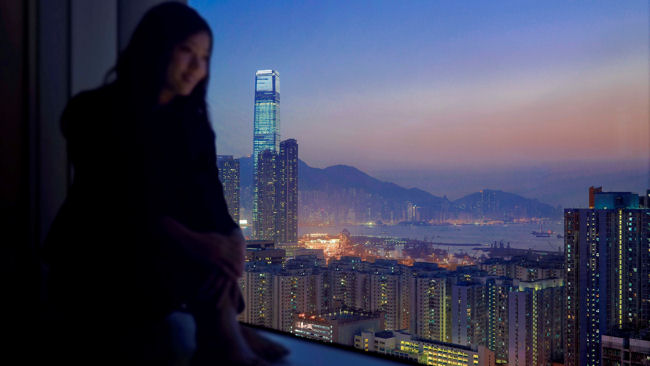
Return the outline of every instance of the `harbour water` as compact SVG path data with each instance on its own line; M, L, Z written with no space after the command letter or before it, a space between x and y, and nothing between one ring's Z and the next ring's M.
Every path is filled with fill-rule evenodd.
M437 243L471 243L486 247L495 242L509 243L512 248L552 251L556 251L564 246L562 238L558 238L558 234L564 236L562 221L544 222L543 231L551 231L550 237L539 237L531 233L540 230L539 223L527 223L492 225L458 225L424 226L380 225L337 226L317 227L305 226L299 227L299 236L312 233L339 234L343 229L347 229L353 236L376 236L413 239ZM461 250L469 253L473 247L447 247L441 244L440 249L448 249L455 252Z

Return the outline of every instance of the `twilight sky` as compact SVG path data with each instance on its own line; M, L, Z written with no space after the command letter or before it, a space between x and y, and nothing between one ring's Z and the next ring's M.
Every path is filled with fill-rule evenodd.
M649 13L647 1L407 1L231 1L189 0L209 22L215 35L209 101L220 154L251 155L255 69L278 69L281 80L281 138L297 138L302 159L316 168L345 163L409 187L417 184L399 180L399 171L451 171L510 170L522 167L570 165L583 166L605 159L608 163L647 171L650 153L649 104Z

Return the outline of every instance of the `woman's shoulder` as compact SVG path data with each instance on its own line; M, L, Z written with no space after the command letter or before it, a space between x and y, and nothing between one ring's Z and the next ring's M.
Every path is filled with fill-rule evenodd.
M73 108L96 107L103 106L107 106L118 101L118 89L114 82L94 89L82 91L71 98L66 109Z
M63 112L61 119L61 128L66 137L74 130L84 125L93 124L99 120L107 117L111 112L115 110L118 103L118 93L115 84L109 84L95 89L83 91L72 97L68 102Z

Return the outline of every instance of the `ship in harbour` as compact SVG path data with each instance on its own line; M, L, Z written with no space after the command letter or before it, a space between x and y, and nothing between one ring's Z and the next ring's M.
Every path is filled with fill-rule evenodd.
M540 221L540 226L539 231L532 231L531 234L537 237L542 238L548 238L554 233L550 230L543 231L543 221Z

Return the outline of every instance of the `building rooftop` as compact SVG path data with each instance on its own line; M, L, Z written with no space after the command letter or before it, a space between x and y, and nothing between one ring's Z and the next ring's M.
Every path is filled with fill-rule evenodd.
M386 330L384 331L376 332L375 335L375 337L382 338L390 338L394 337L394 333L391 331Z

